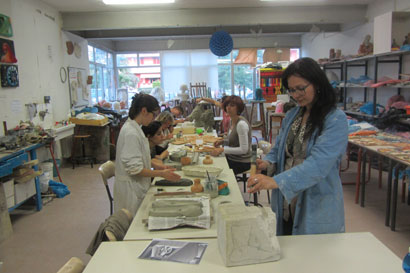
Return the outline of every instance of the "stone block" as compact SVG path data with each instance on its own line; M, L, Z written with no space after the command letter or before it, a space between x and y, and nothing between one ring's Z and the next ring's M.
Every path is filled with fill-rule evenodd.
M280 247L276 235L276 216L270 208L249 207L230 204L223 204L218 207L217 216L217 222L218 228L217 232L219 248L220 253L226 266L235 266L268 262L275 261L280 259Z

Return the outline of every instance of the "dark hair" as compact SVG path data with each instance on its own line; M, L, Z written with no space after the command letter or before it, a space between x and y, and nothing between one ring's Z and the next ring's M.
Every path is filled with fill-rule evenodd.
M236 106L238 111L238 115L240 115L243 111L245 106L242 99L238 96L234 95L232 95L228 97L223 101L223 108L226 113L226 107L230 104L232 104Z
M221 103L225 103L223 102L230 96L225 95L223 97L222 95L221 102Z
M129 118L134 120L136 116L141 112L142 108L146 108L148 112L152 112L157 111L161 108L160 107L156 98L150 95L139 93L141 94L136 94L132 99L131 108L130 106L129 113Z
M155 135L161 127L162 123L158 121L152 121L149 125L141 127L146 137L149 138L155 136Z
M173 109L177 109L180 113L182 116L184 113L184 111L182 107L180 106L177 106L173 107Z
M315 91L315 95L311 111L309 117L309 121L312 125L309 135L317 128L320 135L324 125L324 119L330 111L336 108L336 94L324 72L316 61L310 58L300 58L286 68L282 76L282 83L285 89L288 89L288 79L292 76L297 76L303 78L313 85Z

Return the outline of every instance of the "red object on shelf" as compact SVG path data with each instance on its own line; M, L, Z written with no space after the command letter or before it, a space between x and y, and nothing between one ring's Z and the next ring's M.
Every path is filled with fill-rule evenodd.
M410 106L408 106L410 105L406 106L406 114L409 115L410 115Z
M261 87L263 91L262 95L266 102L273 102L277 100L276 96L278 92L279 93L282 86L281 78L283 73L283 69L269 68L265 68L260 70L260 87Z

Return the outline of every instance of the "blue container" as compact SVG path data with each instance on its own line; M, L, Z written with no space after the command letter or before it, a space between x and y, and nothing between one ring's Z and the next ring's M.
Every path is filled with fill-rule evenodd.
M404 258L403 260L403 264L402 264L404 272L409 273L410 273L410 247L409 249L409 253L407 253L407 254Z

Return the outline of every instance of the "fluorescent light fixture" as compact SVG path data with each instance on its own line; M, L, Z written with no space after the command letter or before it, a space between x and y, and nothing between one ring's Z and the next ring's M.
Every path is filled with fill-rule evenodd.
M103 0L104 4L109 5L126 5L145 4L156 4L169 3L173 3L176 1L174 0Z

